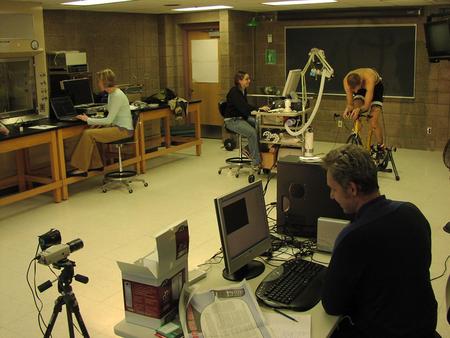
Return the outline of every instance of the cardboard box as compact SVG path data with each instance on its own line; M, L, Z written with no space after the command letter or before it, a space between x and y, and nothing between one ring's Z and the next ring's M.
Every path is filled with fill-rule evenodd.
M273 151L265 152L261 153L262 167L264 169L269 169L269 170L273 168L277 160L277 152L274 147L269 150L275 149Z
M178 302L183 285L188 279L188 260L189 238L187 219L168 227L156 235L156 250L132 263L117 262L122 274L122 280L125 315L125 320L131 323L155 329L173 319L178 312Z

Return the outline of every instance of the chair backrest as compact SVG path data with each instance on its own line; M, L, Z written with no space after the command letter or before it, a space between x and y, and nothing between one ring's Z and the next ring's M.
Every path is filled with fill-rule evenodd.
M220 102L219 100L218 107L219 111L222 117L225 117L225 114L227 106L227 101L225 100L221 100Z

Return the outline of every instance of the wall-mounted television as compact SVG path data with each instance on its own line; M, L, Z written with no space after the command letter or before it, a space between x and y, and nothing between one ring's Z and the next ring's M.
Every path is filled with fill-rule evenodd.
M426 43L429 59L429 60L433 62L437 62L440 60L450 59L450 19L442 19L425 23L425 27Z

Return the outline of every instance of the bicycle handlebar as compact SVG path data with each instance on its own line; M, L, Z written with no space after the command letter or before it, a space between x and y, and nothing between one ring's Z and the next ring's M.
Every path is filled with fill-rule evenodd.
M364 112L360 112L358 118L365 117L369 118L368 119L372 118L372 114L371 116L370 111L366 111ZM343 117L343 114L334 113L334 118Z

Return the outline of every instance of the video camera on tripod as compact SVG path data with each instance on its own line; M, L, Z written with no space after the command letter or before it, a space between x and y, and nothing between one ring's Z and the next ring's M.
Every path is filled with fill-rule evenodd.
M66 259L73 252L83 248L84 245L81 239L75 239L65 244L61 244L61 235L59 231L55 229L51 229L46 233L39 236L39 245L42 251L36 256L36 258L40 264L49 265L57 263Z
M89 334L82 318L77 300L71 286L72 279L85 284L89 281L88 277L78 274L74 275L75 262L68 259L68 256L73 252L83 248L84 244L79 238L63 244L61 242L61 235L59 231L55 229L51 230L42 235L38 236L39 240L39 246L42 251L34 257L42 265L53 265L54 268L61 269L60 275L53 281L48 280L37 287L39 291L43 292L52 286L54 282L58 281L58 290L60 295L55 302L54 309L46 330L44 334L44 338L50 338L54 326L58 315L62 310L63 305L66 305L69 333L69 337L74 338L73 314L75 316L82 334L84 338L89 338Z

